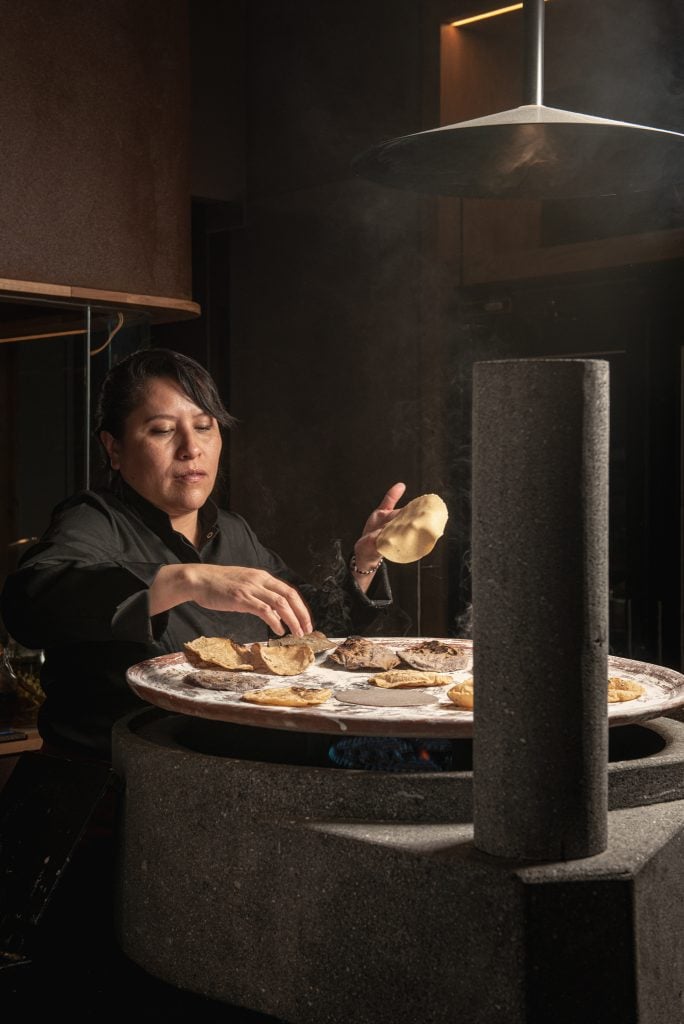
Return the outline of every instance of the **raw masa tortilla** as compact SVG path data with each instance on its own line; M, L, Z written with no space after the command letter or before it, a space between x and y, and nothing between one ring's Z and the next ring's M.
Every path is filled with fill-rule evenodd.
M376 543L379 553L387 560L398 563L409 563L417 561L432 551L438 539L443 535L448 517L448 510L443 500L437 494L425 494L409 502L398 513L380 532Z

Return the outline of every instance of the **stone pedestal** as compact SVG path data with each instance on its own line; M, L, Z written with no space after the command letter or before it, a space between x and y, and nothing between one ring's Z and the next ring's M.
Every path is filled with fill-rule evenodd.
M454 1024L630 1024L663 1024L684 1019L684 945L680 918L684 895L684 724L661 719L643 727L651 755L611 765L608 846L602 854L572 862L534 864L488 856L474 846L471 807L472 773L394 775L270 763L201 753L184 745L185 718L149 710L118 723L114 738L115 766L125 785L117 913L122 948L137 964L163 980L226 1003L241 1005L295 1024Z
M483 852L506 857L555 860L592 856L606 847L608 584L608 364L602 361L541 359L478 363L474 371L473 418L473 641L475 689L474 730L475 783L474 802L475 843Z

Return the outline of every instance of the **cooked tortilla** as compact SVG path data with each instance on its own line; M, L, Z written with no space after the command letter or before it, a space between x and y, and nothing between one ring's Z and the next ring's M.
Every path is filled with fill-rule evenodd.
M340 667L350 670L364 670L391 669L400 664L400 660L394 651L380 644L358 636L351 636L340 645L328 656L327 663L332 663L333 667Z
M184 675L183 681L191 685L213 690L221 690L232 691L236 693L252 689L256 686L268 684L269 680L265 677L250 673L210 670L206 669Z
M332 696L332 689L302 687L296 686L285 686L281 687L268 687L243 693L241 699L247 702L260 705L268 705L290 707L303 707L322 704Z
M473 678L470 678L451 687L446 694L455 705L468 710L472 710L474 706Z
M427 494L414 499L399 510L398 514L385 525L380 532L376 542L379 553L387 560L398 563L409 563L417 561L432 551L438 539L443 535L448 517L448 510L443 500L437 494Z
M609 703L630 701L639 698L646 692L644 687L640 684L633 680L619 677L609 677L608 682L608 690L607 699Z
M190 662L199 667L215 667L224 668L229 670L252 671L253 667L248 647L237 643L228 638L214 637L200 637L195 640L184 644L184 650Z
M314 631L301 637L297 637L291 634L286 634L285 636L272 638L268 641L268 646L309 646L316 654L336 647L335 643L331 641L321 631Z
M398 651L401 661L414 669L440 672L452 672L465 669L471 660L471 651L449 645L438 640L431 640L414 644Z
M451 676L430 672L407 669L401 669L383 672L369 678L369 684L385 688L411 688L441 686L448 685L453 681Z
M253 667L259 671L281 676L291 676L300 674L310 667L315 661L315 655L310 646L304 645L277 647L272 647L266 644L255 643L251 646L250 657Z

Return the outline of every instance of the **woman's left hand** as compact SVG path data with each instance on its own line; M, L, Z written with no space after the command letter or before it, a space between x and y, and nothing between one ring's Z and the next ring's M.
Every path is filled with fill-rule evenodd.
M406 484L399 482L390 487L377 507L368 518L363 529L362 534L354 546L355 562L355 568L363 572L353 573L356 583L363 591L367 590L374 576L373 572L367 573L378 565L381 557L377 548L377 539L380 531L399 511L395 506L405 493Z

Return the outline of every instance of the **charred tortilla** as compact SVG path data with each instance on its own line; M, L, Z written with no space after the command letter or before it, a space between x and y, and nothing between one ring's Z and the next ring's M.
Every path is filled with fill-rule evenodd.
M339 645L328 657L327 662L334 667L340 667L350 670L362 670L391 669L400 664L400 659L393 651L379 644L358 636L352 636Z
M438 640L432 640L422 642L403 649L399 653L401 661L414 669L441 672L452 672L465 669L470 662L471 654L467 650L449 645Z

